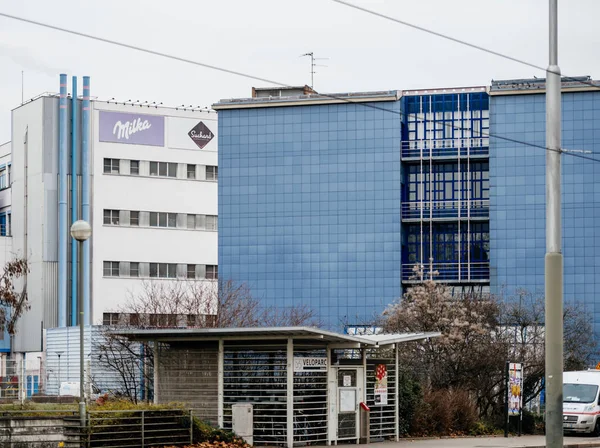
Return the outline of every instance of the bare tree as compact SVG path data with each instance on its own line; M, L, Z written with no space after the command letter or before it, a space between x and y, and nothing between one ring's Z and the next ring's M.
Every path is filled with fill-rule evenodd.
M0 310L0 331L4 332L6 329L11 336L16 333L16 324L23 313L30 309L27 293L27 285L25 284L20 292L16 291L15 281L21 278L26 278L26 275L29 271L28 261L23 258L15 258L5 264L0 279Z
M304 306L295 306L284 310L266 309L252 295L250 290L246 284L238 284L232 281L210 282L190 281L178 281L174 282L145 282L140 293L130 294L127 300L119 310L119 327L146 328L228 328L282 326L318 326L319 322L312 310ZM143 388L142 381L147 385L152 384L154 365L153 347L148 344L141 344L115 334L114 328L108 327L95 342L95 348L101 368L111 373L118 381L118 389L110 392L124 396L136 402Z

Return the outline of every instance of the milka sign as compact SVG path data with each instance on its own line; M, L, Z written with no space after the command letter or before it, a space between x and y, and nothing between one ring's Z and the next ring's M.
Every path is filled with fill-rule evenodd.
M138 114L104 111L100 111L99 126L99 140L102 142L109 142L155 146L164 146L164 117L152 115Z

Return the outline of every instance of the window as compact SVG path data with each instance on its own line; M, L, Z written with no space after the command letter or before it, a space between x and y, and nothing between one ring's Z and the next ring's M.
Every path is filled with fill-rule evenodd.
M4 189L8 187L8 179L7 170L4 168L0 170L0 189Z
M177 214L175 213L154 212L150 212L150 226L152 227L177 228Z
M214 231L218 230L218 225L217 216L210 215L206 215L206 230L210 230Z
M196 179L196 165L188 164L187 167L187 178L190 179Z
M150 176L171 177L177 177L177 163L159 162L150 162Z
M196 216L192 214L188 214L187 217L187 228L190 229L195 229L196 227Z
M210 180L217 181L218 179L218 167L216 166L206 166L206 180Z
M119 210L106 210L105 208L104 213L104 224L107 225L119 225L119 214L120 216Z
M120 264L119 262L111 261L104 261L103 268L105 277L119 277L120 273Z
M139 226L139 211L130 211L130 225L133 226Z
M187 276L185 276L189 279L195 279L196 277L196 265L192 264L188 264L187 267Z
M133 175L139 175L139 163L141 163L137 160L130 160L130 174Z
M139 277L139 263L137 262L131 262L130 265L130 277Z
M169 263L150 263L150 277L157 278L176 278L176 269L177 265Z
M214 265L206 265L206 279L211 279L215 280L218 279L218 266Z
M119 324L120 314L118 313L103 313L103 325L110 326L114 326Z
M131 313L130 315L129 313L129 324L132 326L139 326L140 324L140 318L139 314L135 313Z
M118 159L113 159L105 158L104 161L104 173L107 174L119 174L120 170L120 160Z
M177 321L177 314L150 314L150 326L157 327L176 327Z
M195 327L200 321L200 316L199 316L191 314L187 315L187 327Z

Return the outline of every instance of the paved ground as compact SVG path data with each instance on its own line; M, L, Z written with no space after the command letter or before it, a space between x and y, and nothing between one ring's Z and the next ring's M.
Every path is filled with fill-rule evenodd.
M414 440L405 440L397 442L372 443L363 447L376 448L482 448L541 448L545 447L545 440L544 436L523 436L521 437L508 437L510 438L498 437L464 438L444 439ZM594 437L577 436L575 437L564 437L564 446L572 448L596 447L600 447L600 438Z

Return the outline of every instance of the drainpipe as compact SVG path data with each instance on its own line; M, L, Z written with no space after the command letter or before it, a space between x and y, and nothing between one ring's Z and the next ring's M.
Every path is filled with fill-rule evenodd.
M82 136L82 162L81 170L82 182L81 197L82 219L91 225L90 216L90 194L89 190L90 178L90 150L89 146L91 113L90 112L90 76L83 76L83 85ZM82 259L83 267L82 292L83 296L84 324L89 326L91 321L90 310L90 241L93 237L83 242L83 250Z
M72 116L71 121L72 125L71 156L71 215L72 217L71 224L78 220L78 215L77 173L77 166L78 162L77 153L77 113L78 109L77 104L77 77L72 76L72 104L71 108ZM77 326L77 299L78 259L77 242L71 237L71 304L71 326Z
M67 74L60 74L59 124L59 195L58 244L58 327L66 327L67 265L67 173L68 169L67 152Z

